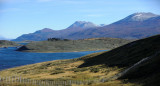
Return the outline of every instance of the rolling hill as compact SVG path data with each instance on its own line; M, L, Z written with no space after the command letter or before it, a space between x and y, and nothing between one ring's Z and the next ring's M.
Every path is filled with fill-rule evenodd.
M74 39L78 39L93 38L108 37L117 38L134 39L139 39L147 37L158 34L160 34L160 16L152 13L146 13L142 12L140 13L135 13L128 16L120 20L108 25L105 25L103 24L99 26L94 24L90 22L81 21L77 21L67 28L62 30L54 30L47 28L29 34L25 34L15 39L14 41L18 41L29 40L38 41L47 40L47 38L59 38Z
M32 42L19 48L17 51L32 52L69 52L86 51L103 50L107 50L115 48L119 46L121 46L130 42L134 40L130 40L115 38L92 38L92 39L76 40L60 40L46 41Z

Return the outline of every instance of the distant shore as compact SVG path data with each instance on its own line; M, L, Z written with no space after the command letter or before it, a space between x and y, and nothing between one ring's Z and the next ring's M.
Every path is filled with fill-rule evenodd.
M18 49L17 50L17 51L26 52L30 52L45 53L49 53L66 52L77 52L88 51L105 50L110 50L118 47L128 43L132 41L130 40L114 38L95 38L97 39L93 39L77 40L71 40L63 41L65 40L55 41L44 41L34 42L28 43L28 44L23 46Z
M53 51L49 52L50 51L46 52L48 51L43 52L39 52L27 51L19 51L21 52L25 52L38 53L66 53L77 52L81 52L94 51L108 51L112 49L101 49L103 50L100 49L98 50L85 50L73 51L60 52L51 52Z
M4 40L0 40L0 48L15 47L21 46L22 45L11 41Z

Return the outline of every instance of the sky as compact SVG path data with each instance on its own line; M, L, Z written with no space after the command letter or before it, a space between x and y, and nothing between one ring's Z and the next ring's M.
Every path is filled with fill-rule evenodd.
M0 0L0 36L7 38L13 39L24 34L32 33L38 30L40 30L44 28L50 28L54 30L58 30L67 28L68 27L76 21L89 21L94 23L98 25L101 24L110 24L126 17L134 13L141 12L151 12L155 14L159 14L160 16L160 1L158 0Z

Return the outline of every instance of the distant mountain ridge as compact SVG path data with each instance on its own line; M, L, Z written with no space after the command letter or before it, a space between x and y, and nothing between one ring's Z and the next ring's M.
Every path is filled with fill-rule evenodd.
M67 28L62 30L54 30L47 28L37 31L33 33L27 34L25 34L15 39L14 41L18 41L29 40L38 41L45 40L48 38L56 37L57 38L77 39L93 38L104 37L122 38L131 39L138 39L143 38L154 35L159 34L160 34L160 15L158 15L151 13L146 13L143 12L139 13L135 13L128 16L123 19L108 25L103 24L99 25L94 24L91 22L81 21L77 21Z
M76 22L72 24L72 25L68 27L68 29L73 28L92 28L99 27L91 22L81 21L76 21Z
M101 27L97 25L96 25L91 22L81 21L77 21L75 22L67 28L62 30L53 30L49 28L45 28L41 30L36 31L33 33L28 34L24 34L17 38L12 41L18 41L29 40L36 41L47 40L47 38L51 38L53 37L60 38L64 38L68 36L69 34L82 31L83 30L89 29L92 28Z
M148 37L153 35L160 34L160 16L158 15L153 14L149 13L135 13L131 15L130 15L123 19L108 25L102 27L89 29L87 30L85 30L81 32L73 33L68 36L68 38L72 38L73 37L77 39L84 38L89 38L106 37L120 38L133 39L138 39ZM137 21L139 20L134 20L133 17L139 15L141 14L142 19L138 18L141 20Z
M149 12L150 13L139 12L141 13L135 13L125 18L124 20L133 21L143 21L148 19L151 18L159 16L159 15L154 14Z

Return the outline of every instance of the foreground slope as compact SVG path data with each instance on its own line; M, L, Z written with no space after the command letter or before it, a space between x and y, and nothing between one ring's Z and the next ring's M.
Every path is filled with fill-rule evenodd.
M125 72L122 76L118 77L120 79L118 80L125 79L129 79L125 82L138 83L139 83L144 86L159 86L160 84L160 68L159 70L160 64L159 65L160 57L160 35L156 35L156 36L151 37L133 42L118 48L114 49L109 52L98 55L91 58L82 58L85 62L81 65L79 66L80 68L87 67L95 65L105 64L107 66L112 67L117 66L120 68L127 68L125 69L132 67L129 71ZM143 62L142 63L142 59L148 59ZM136 62L138 65L135 66ZM135 67L133 67L134 65Z
M84 80L82 81L89 80L93 80L93 81L90 85L95 86L159 86L160 84L160 78L159 80L160 74L160 69L159 71L160 63L159 65L160 57L160 35L156 35L148 38L135 41L120 47L114 49L107 52L104 52L92 54L75 59L53 61L41 63L25 66L10 69L2 71L0 73L1 76L11 76L16 74L17 76L21 76L26 78L30 78L46 80L52 80L56 79L65 80ZM115 80L110 78L114 77L120 73L130 68L132 68L131 69L120 76L116 77L119 79ZM103 79L108 79L106 82L102 83L100 81ZM142 59L147 58L149 57L150 58L142 62ZM93 82L96 81L94 80L99 80L99 82Z
M109 66L116 66L123 67L127 67L131 66L142 59L150 56L153 55L160 50L160 35L158 35L151 37L147 38L132 42L118 48L114 49L109 52L105 53L95 57L86 59L87 58L84 58L85 62L85 63L80 66L81 67L94 65L105 64Z

